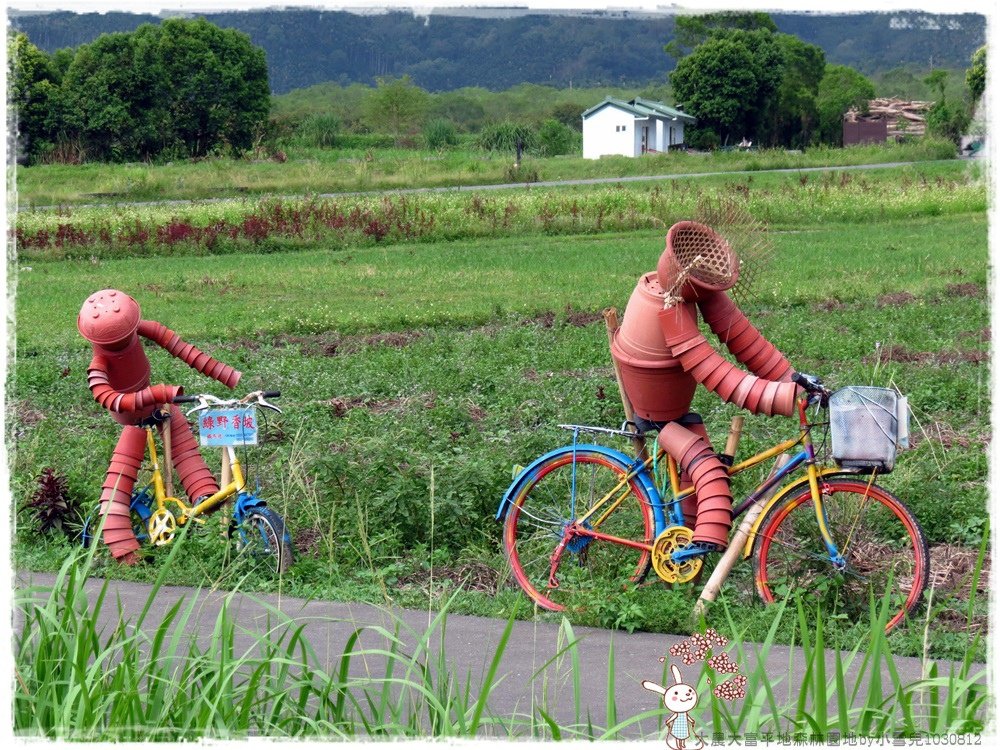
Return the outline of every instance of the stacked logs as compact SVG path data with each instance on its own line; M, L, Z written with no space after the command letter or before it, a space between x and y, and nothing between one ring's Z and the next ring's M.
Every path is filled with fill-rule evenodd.
M927 101L911 101L895 98L877 98L869 101L867 114L863 114L856 108L852 107L844 116L845 121L850 122L866 121L871 122L885 120L887 124L887 137L892 138L905 135L920 136L925 135L926 125L926 114L935 103Z

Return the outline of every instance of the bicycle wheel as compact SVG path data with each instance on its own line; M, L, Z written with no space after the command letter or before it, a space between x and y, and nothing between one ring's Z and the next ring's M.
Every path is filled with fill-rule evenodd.
M651 552L586 536L573 537L564 547L556 572L557 587L549 586L552 554L560 544L571 521L580 517L599 500L621 483L626 474L622 467L600 453L580 451L575 454L568 452L554 457L537 468L534 477L523 485L513 499L504 524L504 544L515 579L528 596L541 607L554 611L584 609L587 600L610 586L621 587L627 582L641 582L650 568ZM604 519L599 512L584 524L585 528L651 545L654 537L655 523L649 499L640 483L634 477L615 494L622 502Z
M839 566L833 563L820 534L814 505L808 485L769 511L760 525L754 545L753 564L758 594L768 603L798 591L831 604L834 613L862 626L870 621L870 603L873 599L880 609L884 596L888 598L887 632L899 624L917 605L928 582L929 553L922 529L910 510L894 496L876 485L869 486L864 479L833 478L820 483L827 526L843 560Z
M280 516L271 509L265 507L250 509L237 529L237 548L242 556L274 574L281 574L287 571L293 561L290 537L286 531L284 523Z

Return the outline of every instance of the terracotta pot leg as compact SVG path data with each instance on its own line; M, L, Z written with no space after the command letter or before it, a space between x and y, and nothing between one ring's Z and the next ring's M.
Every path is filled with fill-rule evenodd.
M702 438L697 437L696 451L689 447L683 450L683 455L676 455L686 446L691 446L692 431L678 423L670 423L658 435L659 444L680 464L683 471L692 478L696 491L697 509L693 541L709 543L723 549L727 546L731 520L732 498L726 468L714 453L709 443Z
M133 426L125 426L115 449L100 499L101 515L107 517L103 522L103 540L108 546L114 559L127 564L136 564L139 560L136 552L140 546L133 532L130 511L131 494L136 480L139 466L145 453L146 441L146 430Z
M185 416L176 405L171 405L171 418L169 422L172 442L173 463L189 500L194 501L201 497L216 494L219 490L218 484L201 455L198 443Z

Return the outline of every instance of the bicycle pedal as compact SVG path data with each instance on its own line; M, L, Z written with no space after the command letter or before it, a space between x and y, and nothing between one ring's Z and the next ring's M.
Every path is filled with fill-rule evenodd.
M671 558L674 562L680 563L691 559L701 557L709 553L723 551L723 548L716 544L705 542L692 542L685 547L672 553Z

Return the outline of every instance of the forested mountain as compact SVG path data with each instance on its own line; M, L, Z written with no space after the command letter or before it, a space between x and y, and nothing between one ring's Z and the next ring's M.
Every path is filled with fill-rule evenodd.
M671 17L595 11L576 14L544 14L514 11L491 18L481 14L416 16L400 11L366 15L310 9L295 9L197 14L220 26L245 32L267 55L271 91L280 93L326 81L373 83L376 77L410 75L416 84L433 92L475 85L498 91L525 82L562 87L592 85L640 85L665 79L676 63L662 49L673 36L674 23ZM972 53L985 42L985 18L979 14L941 15L908 12L837 15L801 14L771 14L779 29L823 48L829 62L848 65L868 74L904 65L958 69L967 67ZM102 33L133 30L143 23L160 21L162 16L121 13L25 13L9 10L12 26L25 32L35 45L48 52L89 42Z

